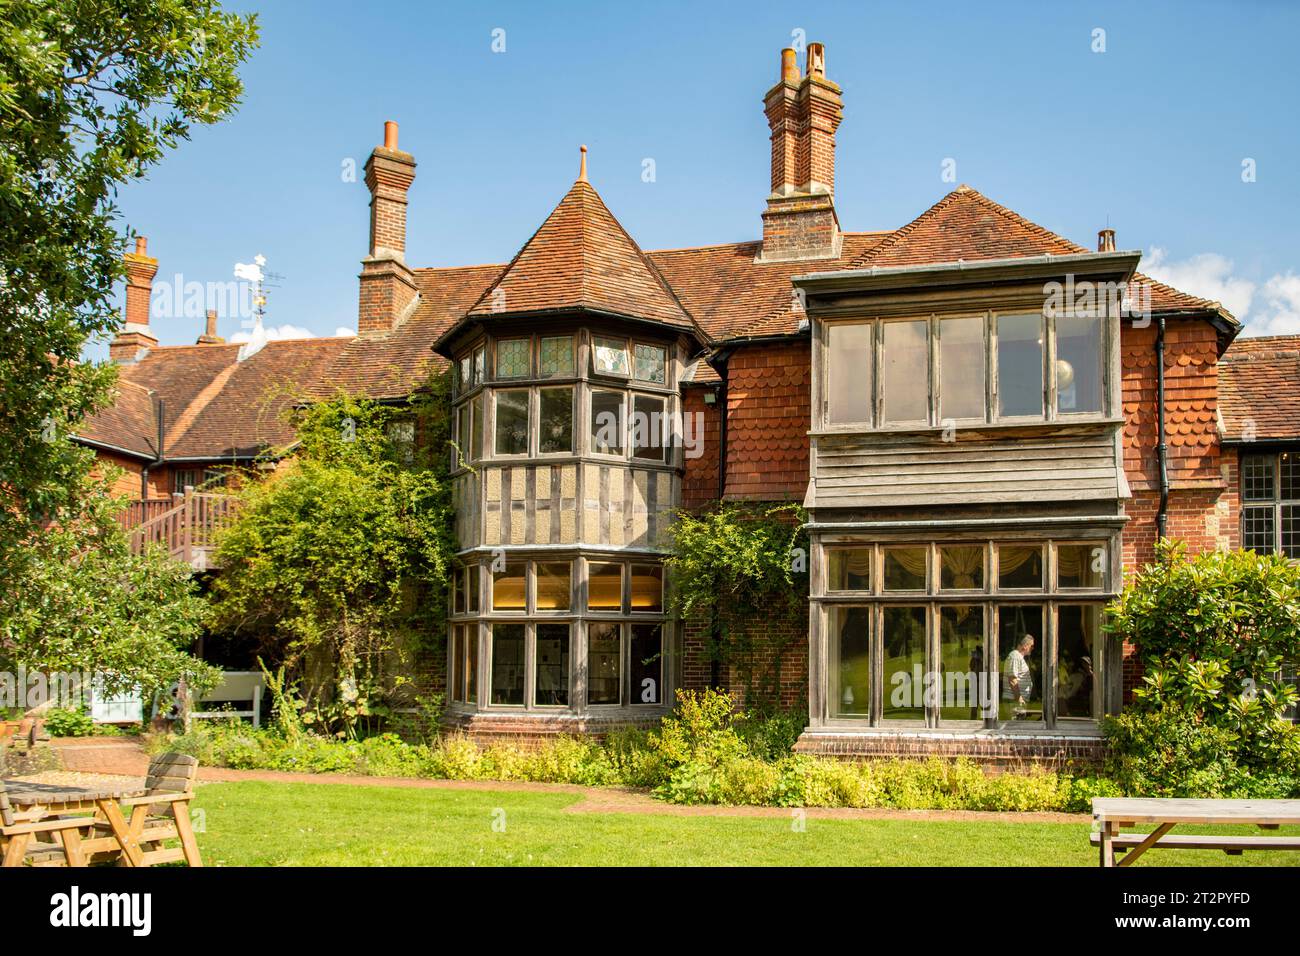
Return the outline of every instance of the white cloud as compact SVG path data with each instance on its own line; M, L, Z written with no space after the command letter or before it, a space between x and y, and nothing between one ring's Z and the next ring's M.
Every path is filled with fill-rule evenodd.
M334 331L334 337L343 337L348 338L355 337L356 334L354 329L340 326Z
M1285 274L1276 274L1262 284L1234 274L1234 261L1218 253L1202 253L1180 261L1170 261L1164 248L1153 247L1140 266L1143 272L1184 292L1220 302L1245 326L1243 334L1249 336L1293 334L1300 333L1300 277L1289 271Z
M267 327L263 330L265 341L314 338L315 334L308 329L290 324L284 324L279 326ZM235 332L228 340L232 343L244 343L252 341L255 336L256 330Z

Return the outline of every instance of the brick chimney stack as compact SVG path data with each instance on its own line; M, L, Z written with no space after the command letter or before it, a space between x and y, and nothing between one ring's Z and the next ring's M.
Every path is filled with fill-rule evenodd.
M842 240L833 202L835 133L842 118L841 88L826 79L824 45L812 42L806 49L804 74L800 78L795 51L787 48L781 52L780 81L764 96L765 110L771 131L772 189L764 215L764 239L759 261L782 261L837 257Z
M373 150L365 166L365 182L371 194L369 252L361 264L358 335L381 334L394 328L412 309L418 293L413 274L405 262L407 211L407 192L415 177L416 164L413 156L398 149L398 123L386 121L384 131L384 144Z
M196 344L222 344L225 342L224 338L218 335L218 315L216 310L207 310L205 332L198 337Z
M1116 235L1114 229L1107 228L1099 230L1097 252L1112 252L1116 251L1115 239Z
M127 276L125 319L124 327L110 343L109 354L112 361L125 364L134 362L146 351L158 345L158 340L152 334L149 322L152 282L158 267L158 260L147 255L147 239L140 235L136 239L134 252L124 254Z

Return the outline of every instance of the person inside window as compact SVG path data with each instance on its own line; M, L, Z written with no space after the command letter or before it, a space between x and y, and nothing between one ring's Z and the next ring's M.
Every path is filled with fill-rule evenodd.
M1008 654L1004 662L1002 696L1004 701L1012 702L1015 719L1026 719L1028 715L1027 703L1033 696L1033 679L1028 659L1035 645L1034 635L1025 634L1018 641L1015 646Z

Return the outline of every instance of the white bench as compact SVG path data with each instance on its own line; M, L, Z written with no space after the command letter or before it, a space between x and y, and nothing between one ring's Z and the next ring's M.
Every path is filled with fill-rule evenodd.
M250 718L254 728L260 727L261 706L264 690L264 675L259 671L238 672L228 671L223 673L223 681L217 688L203 695L196 705L197 709L188 713L187 720L204 719L226 719L232 717ZM214 704L251 702L251 710L209 709Z

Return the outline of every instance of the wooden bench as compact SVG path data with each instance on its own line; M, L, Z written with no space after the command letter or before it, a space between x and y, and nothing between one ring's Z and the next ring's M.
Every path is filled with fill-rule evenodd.
M92 821L88 818L50 819L29 820L19 817L11 803L8 788L4 780L0 779L0 866L17 867L25 865L51 865L86 866L86 860L81 831L88 828ZM40 837L52 837L54 841L42 841Z
M202 867L202 862L190 817L190 806L198 765L197 759L186 754L166 753L151 759L144 796L128 797L120 801L121 811L131 813L126 825L130 841L139 847L139 860L132 865L145 866L184 860L190 867ZM93 831L82 847L91 862L107 862L115 860L121 855L120 840L113 836L109 821L97 820ZM167 847L165 841L178 840L179 846Z
M1130 866L1149 849L1201 849L1220 850L1229 855L1239 855L1246 850L1300 850L1300 837L1269 835L1242 836L1170 834L1177 824L1210 825L1255 825L1262 829L1275 830L1281 825L1300 824L1300 800L1249 800L1126 798L1096 798L1092 801L1094 825L1090 840L1099 850L1101 867ZM1150 833L1122 833L1122 829L1135 827L1140 824L1156 825Z

